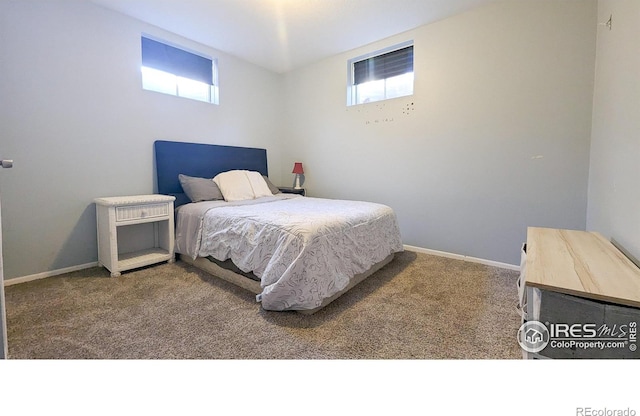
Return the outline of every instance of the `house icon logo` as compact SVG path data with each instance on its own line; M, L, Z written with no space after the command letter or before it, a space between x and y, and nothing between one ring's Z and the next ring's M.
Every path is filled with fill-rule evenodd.
M550 337L547 327L539 321L528 321L522 325L518 331L517 338L521 348L528 352L533 353L540 352L547 346Z
M525 336L525 340L530 343L538 343L543 341L543 334L536 329L532 328L530 328L526 331Z

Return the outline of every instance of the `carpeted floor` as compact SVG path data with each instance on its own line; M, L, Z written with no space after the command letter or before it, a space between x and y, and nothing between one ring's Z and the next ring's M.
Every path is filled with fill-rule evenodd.
M13 359L460 359L520 359L521 352L516 339L519 317L515 310L517 272L408 251L398 254L391 263L316 314L309 316L291 312L271 312L262 310L252 294L179 261L174 264L163 264L125 273L120 278L110 278L106 269L94 268L31 282L6 287L6 299L9 357Z

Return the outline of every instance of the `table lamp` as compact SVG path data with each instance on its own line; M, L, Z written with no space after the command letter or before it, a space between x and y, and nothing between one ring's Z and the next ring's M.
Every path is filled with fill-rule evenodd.
M292 173L296 174L295 180L295 184L294 189L302 189L300 185L300 175L305 173L304 172L303 167L301 162L296 162L295 161L294 166Z

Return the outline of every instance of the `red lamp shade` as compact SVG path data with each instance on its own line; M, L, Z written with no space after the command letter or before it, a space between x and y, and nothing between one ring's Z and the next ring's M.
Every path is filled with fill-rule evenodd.
M294 166L292 173L297 174L304 174L304 172L303 167L301 162L296 162L295 161Z

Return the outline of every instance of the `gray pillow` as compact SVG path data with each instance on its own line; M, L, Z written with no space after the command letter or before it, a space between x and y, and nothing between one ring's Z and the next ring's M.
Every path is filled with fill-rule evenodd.
M187 197L193 202L216 200L225 200L218 186L210 179L195 177L179 174L179 181Z
M274 195L281 192L280 191L279 188L272 184L272 183L267 176L263 175L263 177L269 188Z

